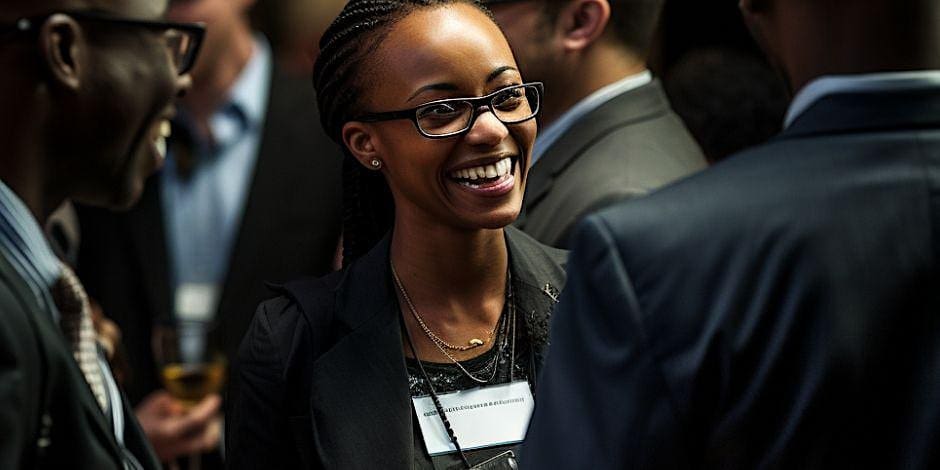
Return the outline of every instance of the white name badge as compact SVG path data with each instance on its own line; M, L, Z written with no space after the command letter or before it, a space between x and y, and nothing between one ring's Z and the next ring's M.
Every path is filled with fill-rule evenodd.
M511 383L462 391L437 396L448 419L462 449L468 450L519 443L523 440L534 408L534 400L527 381L519 381ZM456 451L430 397L418 397L412 399L427 450L431 457Z

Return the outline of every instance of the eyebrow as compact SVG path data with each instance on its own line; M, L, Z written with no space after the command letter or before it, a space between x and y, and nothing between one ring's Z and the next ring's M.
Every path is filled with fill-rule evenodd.
M437 83L424 86L420 88L405 101L408 102L412 100L423 92L432 90L437 91L455 91L459 88L455 85L450 83ZM515 67L509 66L501 66L490 73L487 77L486 81L487 83L491 82L507 71L519 71Z

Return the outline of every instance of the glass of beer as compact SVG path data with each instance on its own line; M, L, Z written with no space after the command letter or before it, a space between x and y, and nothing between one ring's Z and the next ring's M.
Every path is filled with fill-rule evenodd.
M209 323L196 321L178 321L173 323L158 324L154 326L153 348L165 390L186 408L194 406L211 394L219 393L224 383L227 364L224 355L211 343L209 335L211 329ZM191 470L200 468L201 456L196 454L190 456L188 464Z

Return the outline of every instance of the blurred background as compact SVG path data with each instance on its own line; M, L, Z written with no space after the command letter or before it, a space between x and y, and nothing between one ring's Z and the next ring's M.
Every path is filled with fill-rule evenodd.
M711 162L716 162L737 151L765 141L780 131L788 99L784 84L767 63L741 20L736 1L703 2L699 0L666 0L656 51L651 61L654 73L662 79L675 110L683 118ZM300 76L310 76L319 37L344 4L344 0L260 0L251 12L255 28L265 33L271 42L276 58L284 69Z

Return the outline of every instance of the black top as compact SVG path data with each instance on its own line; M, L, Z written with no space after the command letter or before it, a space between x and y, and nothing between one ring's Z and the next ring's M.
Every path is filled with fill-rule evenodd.
M238 381L241 392L227 413L227 443L229 468L410 469L415 463L414 422L398 303L389 267L390 236L385 238L375 248L344 270L319 279L299 281L280 287L281 296L260 305L234 365L233 380ZM546 352L549 318L565 279L564 268L565 252L541 245L515 228L507 227L505 232L518 315L529 335L532 360L538 370Z

